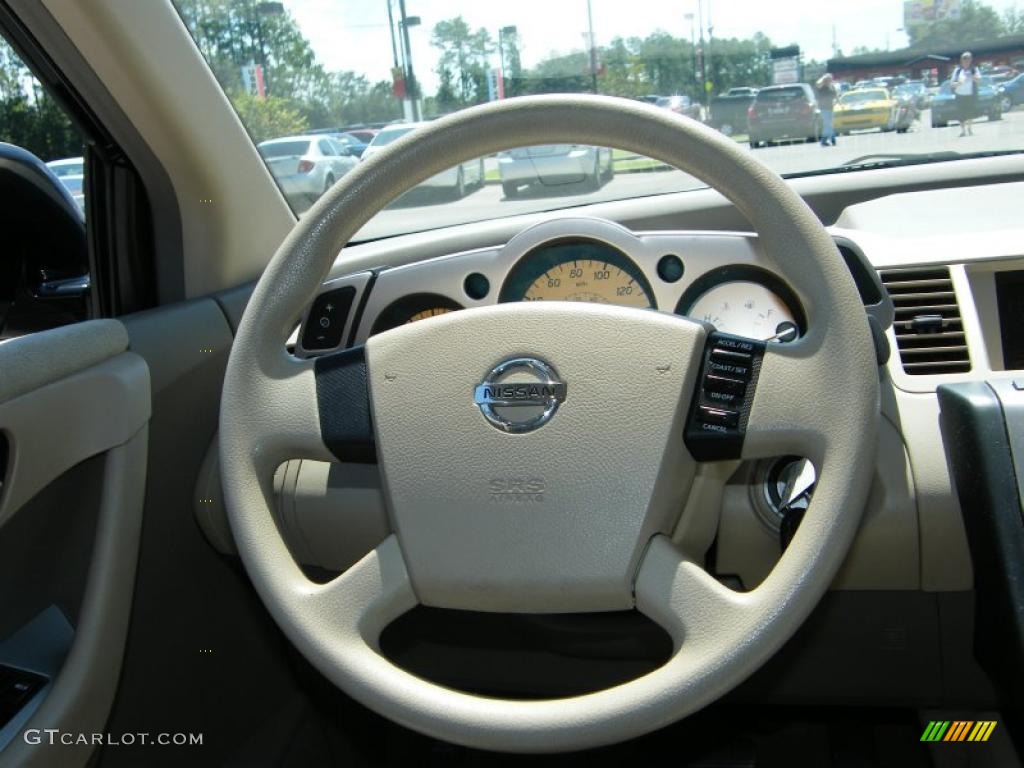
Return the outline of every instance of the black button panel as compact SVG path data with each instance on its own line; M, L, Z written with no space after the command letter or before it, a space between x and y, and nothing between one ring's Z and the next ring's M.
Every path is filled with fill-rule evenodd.
M18 713L48 681L46 677L30 672L0 664L0 729L15 717Z
M341 344L342 336L356 293L355 286L345 286L320 294L314 301L306 320L301 339L303 349L307 351L326 350L337 348Z
M713 332L707 339L698 383L683 439L696 460L705 461L739 458L742 448L745 420L751 406L758 371L765 347L765 342Z

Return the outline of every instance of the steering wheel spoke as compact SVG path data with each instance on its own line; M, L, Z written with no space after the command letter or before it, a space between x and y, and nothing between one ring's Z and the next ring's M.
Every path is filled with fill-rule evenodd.
M819 466L824 450L825 436L837 410L846 406L827 385L834 375L827 369L824 356L808 343L791 344L766 344L760 363L755 389L747 418L741 456L745 459L764 458L793 454L810 459Z
M222 408L222 432L235 424L244 423L246 435L245 448L262 471L273 472L283 461L296 458L328 461L335 460L323 441L317 406L317 380L313 361L297 359L283 352L257 364L258 374L249 377L239 385L245 390L245 400L224 404Z
M330 637L337 642L350 643L353 650L363 645L377 654L380 634L388 624L418 604L397 539L391 535L353 566L326 584L314 584L305 579L295 583L295 606L307 615L316 615L323 624L331 628Z
M677 653L697 653L701 648L713 645L727 635L734 636L737 627L750 620L754 601L752 593L737 593L717 581L698 564L684 555L664 536L657 536L652 539L639 569L635 586L637 609L661 626L672 637Z

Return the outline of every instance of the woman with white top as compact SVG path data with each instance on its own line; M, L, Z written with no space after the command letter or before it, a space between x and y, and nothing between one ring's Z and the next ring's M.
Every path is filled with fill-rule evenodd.
M973 64L972 52L966 51L960 56L960 64L954 71L951 82L956 102L961 129L960 137L973 134L971 123L976 115L977 93L981 78L980 71Z

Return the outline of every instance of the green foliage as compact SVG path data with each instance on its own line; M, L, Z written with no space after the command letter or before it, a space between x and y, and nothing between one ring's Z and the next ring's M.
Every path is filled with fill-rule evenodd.
M49 96L12 49L0 38L0 140L22 147L46 161L82 155L84 150L82 136L71 122L62 108Z
M631 38L628 42L628 47L636 61L648 88L647 93L668 95L678 93L686 93L696 97L698 90L697 82L694 75L694 59L692 45L688 42L662 31L657 31L645 38Z
M1024 14L1015 6L1004 11L1002 22L1007 35L1015 35L1024 34Z
M997 13L989 6L977 0L964 0L959 18L932 21L913 26L908 29L908 36L913 47L948 47L967 46L971 43L997 38L1008 33L1007 26ZM1016 25L1018 20L1015 8L1011 14L1007 13L1007 20Z
M437 107L442 113L487 101L488 97L487 76L490 55L497 49L486 28L471 30L463 18L459 16L452 19L439 22L433 29L431 44L442 52L436 69L440 83L436 98Z
M725 39L715 38L710 49L709 74L717 92L740 86L763 86L771 83L772 69L770 57L771 42L764 34L757 32L752 38L746 39L729 38Z
M261 132L296 125L317 128L338 127L357 122L385 122L400 116L400 107L391 92L391 84L387 82L370 83L366 77L354 72L328 73L318 61L309 43L291 14L259 14L257 0L174 0L178 10L215 75L257 141L271 137ZM254 64L262 64L268 105L261 106L244 89L242 68Z
M702 89L696 69L696 53L691 41L675 37L663 31L656 31L647 37L617 38L598 52L602 68L598 78L599 93L638 99L651 94L663 95L685 94L694 99L701 99ZM771 77L770 40L760 32L748 39L715 38L706 42L708 76L716 93L735 86L757 86L769 84ZM550 56L525 73L517 85L519 93L590 91L592 86L588 51L579 50L570 53Z
M308 126L305 116L292 108L289 101L273 96L262 98L243 92L235 96L233 100L234 106L246 128L256 143L269 139L289 135L300 134L306 131Z

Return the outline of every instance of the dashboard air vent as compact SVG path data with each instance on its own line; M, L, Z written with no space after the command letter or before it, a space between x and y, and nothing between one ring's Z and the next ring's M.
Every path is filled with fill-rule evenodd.
M933 375L968 372L972 368L960 313L948 266L882 270L880 276L894 304L895 310L894 329L903 370L909 375Z

